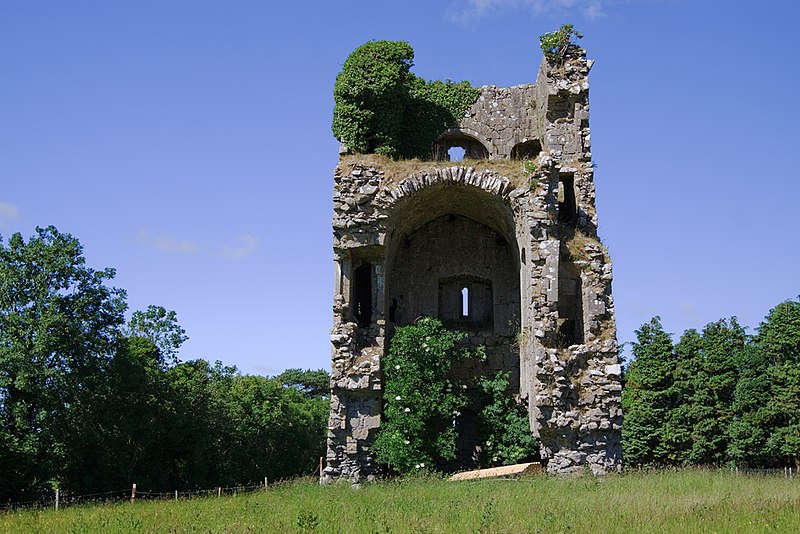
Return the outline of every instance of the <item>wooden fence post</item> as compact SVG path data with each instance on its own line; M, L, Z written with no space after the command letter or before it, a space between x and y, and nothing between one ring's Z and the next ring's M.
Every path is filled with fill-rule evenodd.
M175 499L177 502L178 498L178 490L175 490Z
M216 488L218 489L218 497L222 496L221 495L221 487Z
M133 503L135 502L136 491L137 487L136 483L133 483L132 487L131 496L130 502Z
M266 490L268 487L268 478L266 475L264 478L264 486Z
M55 511L58 511L59 507L59 490L57 487L55 490Z

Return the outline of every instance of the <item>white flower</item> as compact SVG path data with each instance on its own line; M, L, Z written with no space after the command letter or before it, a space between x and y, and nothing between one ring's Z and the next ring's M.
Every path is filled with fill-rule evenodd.
M411 411L410 408L406 407L404 410L405 413L407 413Z
M418 464L421 466L419 467L425 467L425 464L423 463Z
M415 467L417 469L421 468L420 467L420 464L416 464Z
M466 384L462 384L462 389L467 389L467 385Z
M401 400L401 396L399 395L398 394L395 398L395 400L399 400L397 401Z
M406 445L410 444L410 441L408 440L404 440L404 444L406 444Z
M400 365L398 363L396 366L395 364L395 369L398 370L400 369Z

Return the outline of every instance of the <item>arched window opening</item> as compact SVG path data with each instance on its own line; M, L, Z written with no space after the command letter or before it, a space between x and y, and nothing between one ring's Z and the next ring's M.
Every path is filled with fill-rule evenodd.
M372 316L372 267L370 263L364 263L354 270L353 276L352 307L353 317L360 327L366 327L370 325Z
M481 159L488 159L489 153L486 147L477 139L467 134L458 131L443 134L435 141L432 148L432 159L436 161L460 161L466 159L478 160Z
M466 151L463 147L457 146L449 148L447 152L448 156L447 160L453 162L456 161L463 161Z
M529 140L515 145L512 149L511 154L511 160L531 160L536 158L542 150L541 144L539 140Z
M574 174L559 174L559 183L557 196L558 204L558 222L566 224L575 224L577 220L577 207L574 183Z

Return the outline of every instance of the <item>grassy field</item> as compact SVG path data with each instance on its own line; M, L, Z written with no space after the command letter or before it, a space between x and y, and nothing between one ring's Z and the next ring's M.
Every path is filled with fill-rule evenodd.
M380 533L387 532L600 533L693 532L800 532L800 479L735 475L725 472L686 470L673 472L633 473L622 476L567 478L537 476L516 480L494 480L457 483L434 479L415 479L375 483L356 490L345 485L321 487L312 481L299 481L275 486L267 490L240 496L207 497L181 501L164 501L73 506L60 510L29 510L0 515L0 532L50 533L91 532L275 532L349 532Z

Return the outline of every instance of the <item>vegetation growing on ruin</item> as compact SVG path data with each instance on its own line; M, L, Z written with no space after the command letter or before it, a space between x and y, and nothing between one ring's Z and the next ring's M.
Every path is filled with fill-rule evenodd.
M487 466L511 464L538 458L538 443L531 434L527 410L520 402L508 393L508 373L498 373L492 376L479 376L469 381L453 378L451 368L456 362L471 358L485 359L484 349L469 350L461 342L468 334L446 329L439 320L424 316L413 325L399 327L393 336L389 354L384 357L384 415L374 447L379 462L386 464L396 473L413 473L422 470L440 470L457 457L456 444L462 413L469 401L467 391L477 391L476 399L480 406L477 422L482 465Z
M346 60L334 86L334 108L332 128L334 135L352 151L359 153L377 153L393 158L429 158L433 141L447 128L454 125L478 97L479 91L465 81L456 83L449 81L427 81L409 72L413 65L414 51L408 43L401 41L383 41L369 41L356 49Z
M383 171L383 185L396 184L414 174L435 173L436 169L457 166L468 168L472 168L477 172L493 172L502 177L508 178L514 187L529 187L534 190L540 182L535 177L538 168L529 160L512 160L508 159L486 160L476 160L466 159L456 162L441 162L426 161L415 158L396 161L378 154L355 154L342 157L339 165L345 169L349 169L356 165L360 166L377 168Z
M551 33L547 33L539 37L541 49L544 55L549 61L554 62L561 61L570 45L574 43L575 38L581 39L583 35L575 31L572 24L564 24L557 30Z
M599 251L603 254L604 261L610 264L610 259L606 248L598 237L590 233L587 229L571 224L558 224L558 235L560 238L560 255L562 259L575 262L582 261L587 263L592 260L586 247L590 249L599 247Z
M414 324L398 328L394 334L389 352L384 358L384 418L373 448L377 453L377 459L398 473L407 473L422 469L441 469L446 462L456 458L457 421L468 401L465 391L468 385L451 377L451 368L455 362L482 355L473 353L459 343L467 334L446 329L439 320L424 316Z
M531 433L527 406L518 399L508 394L510 372L498 372L492 376L477 377L478 400L482 407L478 417L478 427L481 438L481 464L485 467L510 465L539 459L539 442Z

